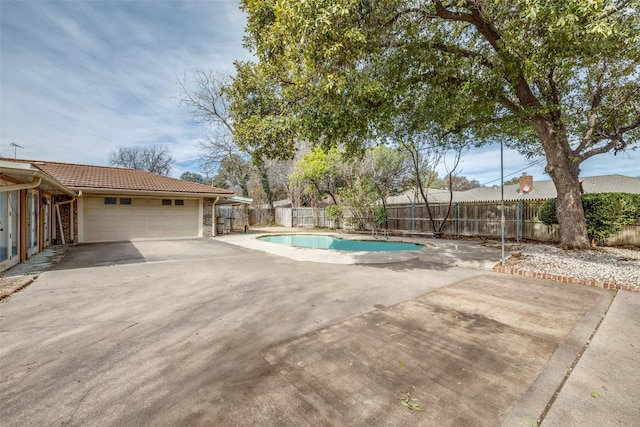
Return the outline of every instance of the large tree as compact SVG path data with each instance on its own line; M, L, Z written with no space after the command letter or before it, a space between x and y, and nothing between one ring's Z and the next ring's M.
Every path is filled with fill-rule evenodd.
M178 101L191 111L195 120L208 126L208 133L206 137L200 144L202 154L201 167L206 170L216 171L217 177L213 181L226 186L241 188L242 196L249 197L248 184L253 168L257 172L262 189L266 196L269 206L273 207L274 193L271 188L268 171L268 163L263 157L261 153L248 147L239 146L234 141L234 122L229 112L229 102L226 90L232 81L230 76L213 69L204 70L193 71L192 81L179 80L178 83L181 93Z
M397 126L397 115L422 117L423 131L438 129L444 135L462 134L484 143L500 140L528 155L545 155L546 169L557 189L557 213L563 246L580 248L590 246L580 196L580 163L598 154L621 152L637 144L640 125L640 0L530 0L514 1L492 0L385 0L326 0L319 2L300 0L243 0L242 7L248 13L247 46L254 51L258 62L238 64L239 73L234 88L251 88L241 103L246 107L235 127L241 144L259 145L262 152L288 156L297 137L328 146L341 144L351 152L358 152L363 141L380 138ZM260 109L265 100L276 109Z
M170 173L175 160L167 147L159 145L143 147L136 146L134 147L128 147L118 146L117 149L109 154L109 161L111 165L128 168L141 170L166 176Z

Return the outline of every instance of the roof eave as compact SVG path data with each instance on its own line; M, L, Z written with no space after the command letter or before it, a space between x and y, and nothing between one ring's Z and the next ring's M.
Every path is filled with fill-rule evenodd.
M227 204L240 205L244 204L249 205L253 203L253 199L251 198L244 197L233 195L230 197L225 197L226 200L217 202L217 204Z
M214 197L230 198L235 195L232 193L208 193L186 192L171 192L163 191L141 190L122 189L102 188L76 187L70 187L83 195L93 194L100 195L126 195L148 197L168 197L173 198L177 197L188 198L216 198Z
M30 177L33 179L40 178L42 182L38 187L41 188L43 187L42 183L46 183L60 193L62 193L71 197L75 197L76 193L71 189L67 187L44 172L30 164L24 163L4 161L0 161L0 168L4 174L11 176L20 181L24 181L24 177ZM56 192L49 189L43 189L46 191L53 194Z

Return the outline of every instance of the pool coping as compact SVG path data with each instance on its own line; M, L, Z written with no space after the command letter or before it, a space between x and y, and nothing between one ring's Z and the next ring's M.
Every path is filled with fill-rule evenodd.
M303 261L336 264L382 264L404 262L420 259L421 254L436 248L435 244L419 239L400 237L378 237L346 233L302 231L287 231L261 232L250 234L230 234L216 238L226 242L251 249L258 250L298 261ZM330 236L346 240L379 241L390 241L419 244L425 246L423 249L408 251L392 251L382 252L360 251L347 251L331 249L317 249L296 247L260 240L260 237L289 234L308 234Z

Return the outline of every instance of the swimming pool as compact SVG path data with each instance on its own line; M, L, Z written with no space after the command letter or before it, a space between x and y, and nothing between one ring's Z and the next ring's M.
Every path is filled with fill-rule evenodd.
M320 249L329 249L347 251L387 252L400 251L414 251L423 249L425 246L417 244L401 242L385 241L353 240L345 240L331 236L321 235L307 235L292 234L288 235L272 235L259 237L260 240L275 243L298 247Z

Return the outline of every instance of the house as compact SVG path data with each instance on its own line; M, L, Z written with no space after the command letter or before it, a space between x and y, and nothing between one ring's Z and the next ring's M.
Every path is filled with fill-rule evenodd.
M464 191L454 191L452 203L472 202L491 202L500 201L504 193L504 201L533 200L544 200L553 198L557 195L555 186L552 180L535 181L531 175L522 174L518 184L505 185L503 190L502 186L479 187ZM640 193L640 179L621 175L606 175L580 178L581 185L584 193L622 192L629 193ZM411 190L401 195L387 198L387 205L422 204L422 197ZM429 189L427 196L431 203L448 203L450 199L450 191L441 189Z
M19 263L54 243L82 243L152 239L208 237L217 235L215 207L225 204L249 204L252 200L235 196L232 191L168 177L133 169L0 158L0 271Z

